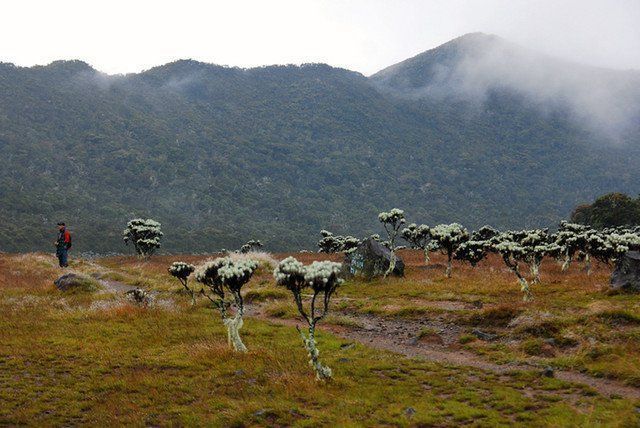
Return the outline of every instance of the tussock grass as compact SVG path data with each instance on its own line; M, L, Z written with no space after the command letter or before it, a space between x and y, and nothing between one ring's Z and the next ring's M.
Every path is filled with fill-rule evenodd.
M108 276L131 284L142 281L162 299L171 296L178 302L172 311L161 307L139 308L112 294L61 294L51 284L60 273L50 256L0 256L0 425L70 425L351 426L541 425L545 426L638 425L637 403L625 399L602 397L575 385L530 374L497 374L415 360L360 345L351 346L320 328L318 338L323 360L335 371L335 381L320 385L315 381L299 336L293 327L275 325L247 317L242 333L250 352L240 355L229 350L220 317L203 299L193 308L174 293L181 287L165 270L176 257L156 256L145 262L130 256L97 261ZM507 274L489 270L492 262L476 271L455 267L452 281L440 280L441 272L416 269L409 251L407 278L369 284L349 283L340 292L335 307L351 314L335 312L325 321L349 327L352 319L374 307L383 315L412 320L418 307L419 317L437 317L455 323L478 313L480 321L513 318L529 313L549 312L562 328L555 336L571 334L580 344L571 352L555 349L555 357L537 356L558 366L577 368L598 376L609 376L640 384L640 329L627 319L621 329L612 329L610 322L588 308L594 300L609 299L597 285L606 275L596 269L595 278L580 284L570 271L567 282L541 285L535 302L528 306L512 303L521 296ZM519 360L535 347L520 347L525 340L540 341L539 332L520 330L515 344L485 343L463 333L458 340L470 349L494 359ZM259 272L246 289L257 299L266 298L267 310L286 318L298 317L291 298L278 299L269 272ZM638 302L616 295L614 308L633 315ZM480 300L486 307L448 306L450 301L467 304ZM327 255L304 254L299 257L307 263ZM207 256L182 256L185 261L197 264ZM73 267L85 273L97 268L86 263ZM509 337L516 328L505 324L500 333ZM441 301L447 308L426 305L430 301ZM419 294L406 295L410 288Z

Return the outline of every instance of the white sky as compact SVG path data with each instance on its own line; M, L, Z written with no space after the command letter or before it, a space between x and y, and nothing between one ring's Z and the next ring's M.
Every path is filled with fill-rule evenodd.
M578 0L445 0L441 1L395 0L261 0L202 1L92 0L11 0L0 3L0 61L22 65L45 64L58 59L80 59L107 73L135 72L181 58L189 58L213 63L246 67L269 64L323 62L368 74L466 33L477 31L496 34L534 49L571 60L613 68L640 69L640 0L610 0L606 1Z

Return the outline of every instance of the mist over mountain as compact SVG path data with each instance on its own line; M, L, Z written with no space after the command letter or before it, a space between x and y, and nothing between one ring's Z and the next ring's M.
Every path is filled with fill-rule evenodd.
M609 137L615 140L634 138L640 128L640 71L619 71L586 66L564 61L526 49L494 35L472 33L453 40L443 45L391 66L370 77L381 89L408 98L424 98L442 100L472 101L482 105L493 92L502 91L520 95L537 108L550 114L561 112L569 114L577 125L599 133L601 137Z
M405 209L410 221L429 223L459 221L472 228L488 223L498 227L546 227L567 216L575 205L612 190L635 194L640 191L640 155L638 110L640 85L637 71L619 72L571 64L530 52L492 36L472 33L376 73L369 78L358 73L321 64L240 69L182 60L136 74L108 76L79 61L60 61L28 69L0 63L0 146L6 166L0 170L0 251L49 249L55 222L65 220L74 231L75 247L81 251L124 251L120 233L129 218L148 215L163 223L166 251L207 251L238 247L247 239L261 239L271 250L314 248L320 228L357 235L379 232L376 213L395 206Z

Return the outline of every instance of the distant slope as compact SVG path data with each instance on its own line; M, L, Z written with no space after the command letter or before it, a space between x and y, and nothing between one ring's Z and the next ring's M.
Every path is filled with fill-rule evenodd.
M0 170L0 251L49 249L55 222L62 218L73 227L77 251L125 251L119 233L132 216L151 216L165 225L165 251L209 251L221 248L236 248L250 238L262 239L271 250L313 248L321 228L358 235L379 231L376 213L394 206L403 207L412 221L427 222L460 221L473 228L488 222L498 227L528 227L549 225L568 215L576 204L613 190L634 194L640 191L638 133L627 127L623 141L615 143L574 121L571 113L560 108L550 112L529 101L526 94L503 89L487 91L480 104L467 98L400 96L407 78L409 87L418 89L434 79L428 77L435 65L425 71L416 66L405 79L406 66L392 68L371 77L325 65L275 66L252 69L227 68L191 61L180 61L126 76L107 76L78 61L28 68L0 64L0 145L6 166ZM430 52L446 64L448 46Z
M523 48L494 35L471 33L386 68L371 76L372 80L380 90L399 96L414 99L420 98L441 101L458 101L481 103L497 92L521 96L525 102L545 112L567 114L579 125L610 139L633 139L640 129L640 71L618 71L586 66L564 61Z

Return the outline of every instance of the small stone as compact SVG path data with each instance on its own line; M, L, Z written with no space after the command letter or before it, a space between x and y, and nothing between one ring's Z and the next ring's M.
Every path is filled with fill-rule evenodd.
M351 359L347 358L340 358L338 361L341 363L346 363L351 361Z
M404 414L409 418L413 417L416 413L416 410L412 407L408 407L404 410Z
M497 336L496 334L488 333L482 331L478 329L474 329L473 331L472 329L472 334L478 338L485 341L491 341L496 340Z
M347 350L351 349L355 347L355 343L345 343L340 345L340 350Z
M542 374L545 377L551 378L554 377L554 370L552 367L548 366L543 369Z
M254 411L254 416L261 416L265 414L266 412L266 410L264 409L260 409L255 412Z
M245 371L241 369L237 370L233 373L237 376L241 376L245 374Z
M544 343L554 346L556 345L556 340L553 338L546 338L548 339L544 339Z
M54 281L54 284L58 290L63 291L77 290L88 291L94 291L98 288L94 279L90 277L73 273L69 273L64 275L63 275Z

